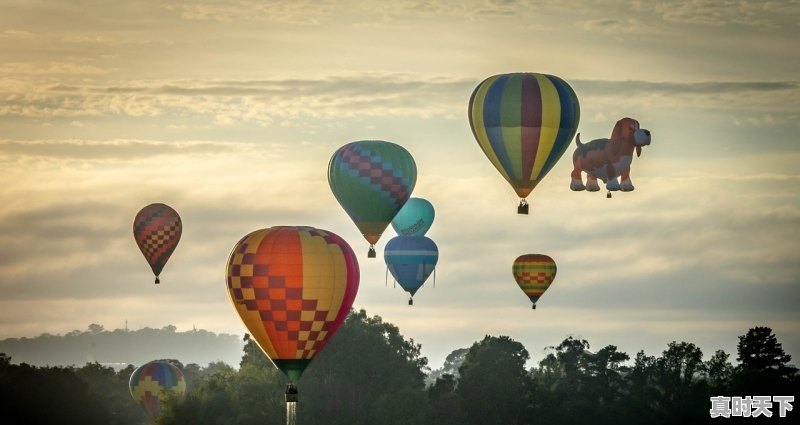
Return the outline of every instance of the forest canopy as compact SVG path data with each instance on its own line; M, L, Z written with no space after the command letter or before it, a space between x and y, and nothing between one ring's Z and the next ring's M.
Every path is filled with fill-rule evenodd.
M568 335L559 345L547 348L546 356L533 367L525 368L530 355L522 344L506 336L487 336L468 347L454 349L440 369L430 370L417 342L402 335L397 327L363 311L352 312L325 350L319 354L299 382L298 424L445 424L678 424L710 421L711 396L794 396L798 391L798 373L771 328L756 326L739 337L735 365L731 363L731 354L718 349L705 361L703 352L693 343L672 341L658 357L640 351L631 355L618 350L616 346L592 347L588 341ZM42 367L12 363L12 357L0 353L0 409L24 423L51 424L145 424L150 420L130 395L127 384L135 365L116 370L92 361L80 367ZM156 423L163 425L188 424L285 424L284 389L287 381L246 334L238 369L222 362L184 364L178 359L165 359L183 371L188 386L184 399L168 398ZM771 413L778 415L777 403Z

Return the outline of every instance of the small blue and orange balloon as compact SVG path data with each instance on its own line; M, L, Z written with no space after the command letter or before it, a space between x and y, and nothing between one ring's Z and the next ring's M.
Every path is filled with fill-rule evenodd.
M438 260L438 248L432 240L424 236L398 236L389 240L384 251L384 258L389 271L402 288L410 294L409 305L413 305L413 297L434 271Z
M492 76L480 83L471 94L468 111L470 125L474 136L485 155L521 198L518 213L527 214L527 203L525 199L555 165L568 147L577 130L580 117L580 109L578 99L572 88L561 78L551 75L535 73L513 73Z
M149 416L154 420L159 417L165 397L171 393L181 399L186 392L186 382L183 374L177 366L165 361L151 361L134 370L130 378L129 385L131 396L143 406Z

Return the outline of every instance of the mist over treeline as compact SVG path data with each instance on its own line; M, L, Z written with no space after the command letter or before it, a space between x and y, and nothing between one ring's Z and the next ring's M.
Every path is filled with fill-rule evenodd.
M11 338L0 340L0 351L19 361L35 366L55 366L78 365L95 362L120 368L129 364L140 365L156 358L175 358L187 363L205 364L220 361L230 364L237 364L241 358L242 342L241 336L222 333L218 334L204 330L195 329L181 332L173 325L167 325L160 329L145 327L137 330L117 329L109 332L100 324L90 324L86 331L74 330L63 335L42 334L31 338Z
M567 336L559 345L547 348L545 357L530 369L525 366L531 356L522 344L506 336L487 336L468 347L454 349L440 369L430 370L417 342L402 335L397 327L363 311L352 312L326 348L314 360L298 383L297 424L365 425L416 424L444 425L455 424L694 424L721 420L710 418L711 396L796 396L800 387L799 374L771 328L760 326L742 330L735 354L717 350L706 360L703 352L692 342L670 342L660 355L621 352L615 346L595 347L583 339ZM119 371L95 362L79 366L36 367L25 363L15 364L10 356L0 353L0 408L5 418L16 418L19 423L56 424L147 424L150 420L128 393L128 380L135 367L130 365ZM197 424L237 425L286 423L284 396L286 380L248 336L240 344L238 369L221 361L202 365L166 358L182 370L188 383L185 398L167 400L157 425ZM779 415L777 404L769 406L774 421ZM764 416L748 420L759 424ZM787 411L787 419L800 413Z

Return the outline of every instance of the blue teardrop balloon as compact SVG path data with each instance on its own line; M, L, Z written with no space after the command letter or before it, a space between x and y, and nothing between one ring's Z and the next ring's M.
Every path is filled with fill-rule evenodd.
M401 236L424 236L431 226L435 216L435 212L431 203L425 199L421 198L411 197L398 212L391 223L394 230Z
M432 240L424 236L398 236L391 239L387 244L384 250L384 258L389 271L402 288L412 296L417 292L434 270L438 260L438 248Z

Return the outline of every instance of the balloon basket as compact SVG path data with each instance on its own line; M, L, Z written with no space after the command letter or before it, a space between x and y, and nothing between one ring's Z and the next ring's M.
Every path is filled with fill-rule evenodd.
M155 281L154 283L156 284L160 284L160 280L158 276L157 278L156 276Z
M288 403L294 403L298 402L298 391L296 387L293 383L288 383L286 387L285 397L285 401Z
M529 204L523 199L522 198L518 207L518 214L523 214L527 215L529 212Z
M535 310L536 308L536 304L532 304L532 309Z
M376 252L374 246L371 245L368 252L368 258L376 258Z
M413 298L409 298L408 303L409 306L413 306Z
M612 198L612 196L611 191L608 191L607 194L607 198L610 198L608 199Z

